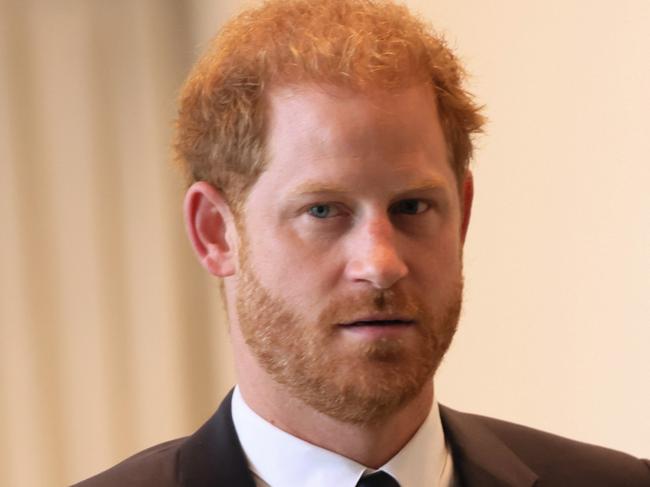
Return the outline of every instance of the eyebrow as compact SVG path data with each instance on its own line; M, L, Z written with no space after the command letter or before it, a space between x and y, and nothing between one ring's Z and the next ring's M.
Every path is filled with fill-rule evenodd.
M431 178L419 182L413 186L405 188L397 193L399 194L411 192L428 191L438 191L443 189L446 187L444 181L438 178Z
M301 184L289 192L289 196L294 197L311 194L320 193L336 193L340 194L349 192L349 188L344 187L344 186L328 184L316 181L312 181Z
M289 196L293 198L311 194L342 194L354 192L353 189L347 186L331 184L315 181L309 181L299 185L290 191ZM426 191L439 191L445 188L444 180L437 178L430 178L419 181L412 185L407 186L394 192L395 195Z

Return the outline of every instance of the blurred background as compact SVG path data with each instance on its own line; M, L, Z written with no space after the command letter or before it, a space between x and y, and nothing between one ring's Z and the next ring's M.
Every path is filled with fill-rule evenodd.
M186 73L209 38L244 2L219 0L0 0L0 486L65 485L86 477L149 445L193 432L211 413L234 382L225 322L216 284L196 263L184 236L181 215L183 180L170 161L169 144L177 94ZM499 417L646 457L650 456L650 128L650 3L645 0L522 2L518 0L413 0L406 2L445 34L472 73L468 84L485 105L490 124L475 157L476 200L466 253L466 304L457 339L437 378L437 398L451 407Z

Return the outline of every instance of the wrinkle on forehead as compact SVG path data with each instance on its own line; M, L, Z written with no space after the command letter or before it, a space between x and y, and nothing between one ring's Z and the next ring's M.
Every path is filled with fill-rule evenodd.
M298 185L289 192L288 197L296 197L311 194L344 194L354 192L357 190L356 186L351 186L343 184L336 184L320 181L309 180ZM443 178L436 178L432 177L416 182L404 185L400 185L391 190L391 193L400 194L410 192L438 191L445 188L445 184Z

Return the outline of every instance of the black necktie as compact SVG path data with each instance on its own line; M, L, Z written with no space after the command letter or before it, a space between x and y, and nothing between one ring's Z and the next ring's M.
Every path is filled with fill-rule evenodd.
M356 487L399 487L399 483L391 476L383 471L379 471L366 476L365 476L360 479L356 485Z

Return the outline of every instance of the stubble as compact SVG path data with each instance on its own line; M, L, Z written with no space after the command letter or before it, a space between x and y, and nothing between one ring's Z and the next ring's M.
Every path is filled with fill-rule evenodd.
M316 410L342 422L357 424L375 424L394 413L414 398L432 378L449 346L456 330L462 304L462 277L460 273L447 291L448 295L436 310L398 288L389 290L371 290L352 296L332 297L316 317L302 316L298 310L293 310L278 296L274 296L261 284L249 262L246 242L242 242L239 279L236 306L242 335L256 358L272 379L286 387L290 394ZM383 313L414 317L417 340L408 343L396 338L382 338L370 341L346 341L340 324L349 322L354 317Z

